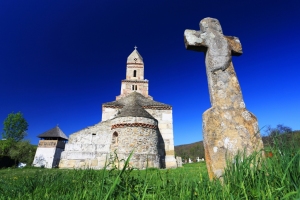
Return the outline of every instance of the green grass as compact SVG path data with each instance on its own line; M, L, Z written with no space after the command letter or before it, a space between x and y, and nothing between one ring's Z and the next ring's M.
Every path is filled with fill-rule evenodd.
M261 159L258 155L254 154L245 159L242 155L237 156L228 166L223 177L223 184L219 180L209 181L207 173L205 163L199 163L185 164L182 168L172 169L158 169L136 170L129 167L125 170L71 170L49 169L34 168L14 169L6 169L0 170L0 199L92 199L170 199L174 200L179 199L257 199L300 199L300 149L292 146L285 147L278 145L281 147L271 148L267 151L272 151L274 157Z

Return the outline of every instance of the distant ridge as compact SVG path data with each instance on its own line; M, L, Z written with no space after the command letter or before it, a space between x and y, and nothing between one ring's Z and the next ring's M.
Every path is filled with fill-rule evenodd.
M198 156L201 160L201 158L205 158L204 152L204 148L203 141L199 141L194 143L188 144L179 145L175 146L175 155L178 156L182 157L183 159L186 158L186 159L190 158L195 161L197 158ZM300 130L295 130L297 131L293 131L290 133L283 134L278 136L280 138L284 139L279 141L285 141L288 143L294 142L295 144L299 144L299 149L300 147ZM263 136L262 139L265 147L268 146L273 145L273 141L271 136Z
M186 159L191 158L193 160L197 159L198 156L200 159L205 157L204 154L204 150L203 141L199 141L194 143L188 144L179 145L174 147L175 149L175 155Z

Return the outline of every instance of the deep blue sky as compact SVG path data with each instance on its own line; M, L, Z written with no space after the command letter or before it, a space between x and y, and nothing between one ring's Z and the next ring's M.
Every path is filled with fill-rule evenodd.
M242 90L246 107L258 117L260 127L268 125L275 126L280 123L290 127L295 130L300 130L300 77L300 1L296 0L240 0L236 1L212 0L208 1L198 0L149 0L123 1L103 0L86 1L72 0L68 1L54 0L49 1L33 0L28 1L14 0L7 1L1 0L0 5L0 122L4 121L9 113L21 111L29 124L28 134L27 138L34 144L38 143L37 135L52 128L58 124L63 131L67 135L97 123L101 120L101 103L112 101L120 94L121 80L125 79L126 63L127 58L136 45L145 62L145 78L149 80L150 94L156 100L173 106L174 133L175 145L190 143L202 140L202 114L210 105L203 53L188 51L184 48L183 33L185 29L199 29L199 21L206 17L219 18L224 34L239 37L243 47L243 55L232 59ZM4 127L1 122L0 129Z

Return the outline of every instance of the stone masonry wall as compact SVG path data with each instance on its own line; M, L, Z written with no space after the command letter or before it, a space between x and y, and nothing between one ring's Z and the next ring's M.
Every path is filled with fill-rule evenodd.
M157 124L156 120L152 119L145 118L139 117L121 117L112 120L112 125L121 124L128 124L127 127L113 129L113 134L117 135L117 139L112 140L115 142L111 146L111 152L116 152L119 159L124 159L125 161L133 150L133 155L130 161L130 165L137 168L142 169L149 167L153 167L160 168L160 163L158 151L159 146L158 141L158 131ZM135 123L151 125L152 128L137 127L134 125Z
M126 75L126 79L129 80L143 80L144 78L144 65L142 64L131 64L127 63ZM136 71L136 77L133 76L134 72L135 69Z
M110 119L112 119L114 124L117 123L140 123L153 124L153 119L128 117L126 120L118 118L114 119L113 118L118 114L119 108L109 108L103 107L102 114L102 121L107 121L80 131L71 135L65 151L63 152L60 167L73 168L88 166L95 168L100 168L104 166L106 157L113 153L109 146L111 145L112 135L116 130L110 130L112 124ZM172 110L162 110L146 109L152 116L158 120L158 133L161 137L158 149L159 158L152 158L152 160L159 159L164 159L164 161L159 161L161 167L171 168L176 167L176 163L174 149L173 127L172 118ZM138 127L133 130L137 131L146 130ZM143 168L142 164L138 164L139 168ZM102 127L105 123L109 127ZM93 136L92 133L96 133L97 136ZM89 163L93 160L93 166ZM128 157L124 154L123 158ZM65 163L67 159L69 164ZM98 166L94 166L96 162ZM152 165L156 167L156 164Z
M110 152L111 137L110 125L110 121L106 121L108 122L103 122L99 123L94 126L89 127L75 133L70 136L68 144L65 145L65 150L62 154L59 166L61 168L89 168L100 169L104 167L107 158Z
M138 92L142 94L146 97L148 97L148 81L134 81L123 80L121 84L121 96L120 94L117 98L117 100L133 92L134 91ZM132 85L136 85L137 86L137 90L132 90Z
M120 109L118 108L114 108L102 107L102 121L104 121L114 118L117 114Z
M173 128L172 111L173 110L162 110L146 109L146 111L150 113L154 118L158 120L158 127L164 141L166 157L165 158L166 168L176 168L177 166L175 157L174 146Z

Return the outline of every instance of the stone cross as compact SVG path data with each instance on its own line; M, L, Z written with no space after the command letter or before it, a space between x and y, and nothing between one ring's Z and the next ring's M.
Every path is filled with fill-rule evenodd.
M237 37L229 36L224 36L222 30L221 26L218 20L213 18L204 18L200 23L200 31L190 30L185 30L184 35L185 49L203 52L205 53L205 60L211 106L213 106L203 113L203 130L205 153L207 167L210 178L221 177L226 165L226 159L231 159L240 151L245 151L247 156L248 155L263 148L263 145L259 131L257 119L252 113L246 110L242 95L241 89L232 63L232 56L237 56L242 54L242 47L240 41Z

